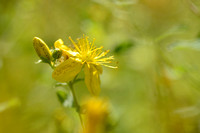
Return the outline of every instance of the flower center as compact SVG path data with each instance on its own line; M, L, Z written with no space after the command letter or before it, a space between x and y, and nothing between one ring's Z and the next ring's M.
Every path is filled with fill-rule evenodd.
M86 53L82 54L82 56L81 57L83 62L92 62L93 61L93 57L91 56L91 52L89 51Z

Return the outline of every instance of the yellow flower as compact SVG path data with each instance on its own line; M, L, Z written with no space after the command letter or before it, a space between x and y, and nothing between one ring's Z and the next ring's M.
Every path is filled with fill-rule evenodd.
M107 117L108 119L109 111L109 103L105 100L104 100L97 98L93 97L95 98L90 98L85 105L85 109L86 113L85 114L86 117L85 122L85 132L83 133L104 133L106 129L105 130L106 122Z
M73 45L73 46L69 48L65 45L61 39L57 40L54 44L55 48L62 50L63 56L67 56L69 58L64 59L61 63L61 64L56 67L52 75L52 77L56 80L60 82L68 82L74 79L74 78L81 70L84 66L85 80L85 82L88 89L92 94L97 95L100 93L100 80L99 76L102 72L102 65L105 66L112 68L117 68L112 66L107 65L107 63L111 63L111 61L115 58L112 56L105 58L104 56L109 52L108 50L104 52L102 50L103 47L96 48L94 45L94 39L92 43L88 41L88 37L82 37L84 38L77 39L77 43L72 40L70 36L69 38Z

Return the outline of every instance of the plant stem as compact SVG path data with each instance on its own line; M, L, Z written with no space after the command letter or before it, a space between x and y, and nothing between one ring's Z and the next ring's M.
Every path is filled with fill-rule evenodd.
M53 70L54 68L54 66L51 61L50 63L48 63Z
M79 116L80 120L83 130L84 130L84 124L81 116L80 109L80 105L78 103L76 95L74 90L73 83L75 82L71 81L73 82L69 82L68 85L71 91L73 96L76 109L77 112Z

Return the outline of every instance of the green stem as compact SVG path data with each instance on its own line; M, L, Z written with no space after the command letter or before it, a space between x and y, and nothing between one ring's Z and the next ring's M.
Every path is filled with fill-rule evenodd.
M54 68L54 66L51 61L50 63L48 63L53 70Z
M80 109L80 105L78 103L76 95L74 89L73 85L74 81L73 83L74 80L70 82L69 81L68 85L71 91L73 96L76 109L77 112L79 116L80 120L83 130L84 130L84 124L81 116Z

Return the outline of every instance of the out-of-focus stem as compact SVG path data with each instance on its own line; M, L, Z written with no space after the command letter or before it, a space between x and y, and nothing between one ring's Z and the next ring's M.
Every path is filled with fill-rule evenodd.
M78 113L80 119L81 125L84 131L84 124L81 116L80 109L80 105L78 103L76 95L74 89L73 85L75 80L74 80L70 82L69 81L68 85L72 93L75 105L77 113Z

